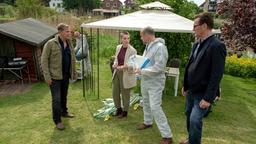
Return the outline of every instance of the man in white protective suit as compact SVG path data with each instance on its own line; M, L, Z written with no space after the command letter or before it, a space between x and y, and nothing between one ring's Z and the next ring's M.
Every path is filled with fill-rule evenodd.
M152 127L153 121L155 119L156 124L160 131L162 138L160 144L172 144L172 136L173 136L166 117L163 111L161 106L162 102L162 93L165 86L165 82L166 78L165 73L166 64L168 59L168 53L167 49L165 45L165 41L161 38L156 38L154 30L150 27L145 27L147 28L142 29L140 34L142 40L146 47L144 51L143 56L150 60L149 64L143 69L137 69L135 72L141 75L141 91L143 99L144 122L137 127L138 130L144 130Z
M89 53L89 45L87 41L86 36L81 34L77 31L74 32L74 37L76 40L76 45L74 51L75 51L76 59L76 60L81 62L82 59L84 62L85 76L87 76L91 71L91 65ZM83 39L83 43L82 41Z

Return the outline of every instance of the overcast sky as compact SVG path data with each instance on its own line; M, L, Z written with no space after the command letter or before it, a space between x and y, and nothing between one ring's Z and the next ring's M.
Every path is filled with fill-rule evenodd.
M202 4L205 0L190 0L188 1L193 1L198 5ZM126 0L121 0L119 1L124 2Z
M197 5L201 5L205 0L191 0L189 1L194 1Z

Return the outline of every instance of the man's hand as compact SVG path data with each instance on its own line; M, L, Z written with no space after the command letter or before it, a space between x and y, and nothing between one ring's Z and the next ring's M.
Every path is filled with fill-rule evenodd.
M200 108L204 109L209 107L209 106L212 104L202 99L199 104Z
M183 86L181 91L182 95L186 97L188 95L188 91L184 91L184 87Z
M50 86L52 84L52 80L48 80L48 81L45 82Z

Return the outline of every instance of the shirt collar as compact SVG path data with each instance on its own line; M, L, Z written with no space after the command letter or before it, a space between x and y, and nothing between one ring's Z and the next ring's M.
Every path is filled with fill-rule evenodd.
M213 35L213 33L209 33L205 38L197 40L197 44L198 42L200 44Z

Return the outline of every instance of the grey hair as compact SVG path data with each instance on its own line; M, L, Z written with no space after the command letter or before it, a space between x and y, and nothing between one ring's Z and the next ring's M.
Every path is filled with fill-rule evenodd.
M155 35L155 32L153 28L149 26L144 28L140 31L144 34L154 35L153 36Z

